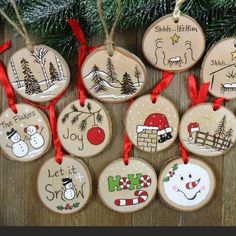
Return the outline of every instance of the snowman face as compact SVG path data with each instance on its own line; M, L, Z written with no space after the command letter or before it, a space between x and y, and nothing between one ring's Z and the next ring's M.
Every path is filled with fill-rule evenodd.
M68 183L65 187L66 189L70 189L74 186L73 185L72 183Z
M32 125L30 126L28 126L27 129L27 134L32 135L36 133L37 131L36 127Z
M21 138L20 134L16 133L9 139L14 143L18 142L22 139Z
M190 164L178 164L176 171L170 171L168 175L170 176L169 181L164 182L164 189L166 194L168 198L176 204L187 207L194 206L200 204L204 200L205 200L208 195L210 189L210 185L211 185L209 176L206 170L198 165L189 163Z

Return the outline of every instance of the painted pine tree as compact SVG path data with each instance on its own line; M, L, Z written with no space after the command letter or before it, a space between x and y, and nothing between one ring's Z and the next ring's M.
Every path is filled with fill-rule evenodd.
M59 80L59 75L53 63L51 62L50 61L49 68L50 79L51 83L52 83Z
M215 132L215 136L217 137L221 137L224 138L226 133L225 134L226 122L226 115L224 115L224 116L219 123L218 127Z
M94 68L93 66L91 73L92 71L92 80L94 84L93 89L94 87L95 92L98 93L103 91L107 91L107 88L104 86L102 77L101 76L99 73L100 68L96 65L94 65Z
M118 82L117 77L117 75L115 71L114 66L110 57L109 58L108 56L106 65L107 69L107 74L108 74L107 76L108 82L113 83L114 83Z
M122 86L121 89L121 94L125 94L127 95L135 93L137 89L136 88L134 85L134 84L130 76L126 71L125 74L124 73L123 78L121 86Z
M137 65L135 66L134 75L137 80L138 85L140 88L140 84L141 72L138 67Z
M21 64L24 76L25 89L25 93L29 95L42 93L42 91L38 82L35 78L29 66L29 65L28 61L24 58L21 60Z

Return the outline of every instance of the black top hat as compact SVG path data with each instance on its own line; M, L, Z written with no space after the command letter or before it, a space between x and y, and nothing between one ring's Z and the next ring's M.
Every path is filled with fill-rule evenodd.
M63 183L64 186L70 183L72 183L72 178L66 177L68 178L64 178L62 179Z
M9 139L16 133L18 132L13 128L11 130L7 132L8 139Z

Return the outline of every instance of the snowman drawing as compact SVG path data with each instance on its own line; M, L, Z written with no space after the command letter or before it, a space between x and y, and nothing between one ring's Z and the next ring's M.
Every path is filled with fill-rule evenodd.
M25 141L21 140L21 137L19 133L13 128L11 130L7 132L7 136L9 140L13 143L12 146L7 146L11 148L12 152L15 156L20 158L25 157L28 153L29 149L28 146Z
M62 180L64 188L64 197L68 200L72 200L75 196L74 186L72 180L72 178L66 177L68 178L63 178Z
M189 163L187 165L183 163L184 164L175 164L172 168L164 178L163 180L165 192L168 198L173 202L178 205L184 206L186 207L195 206L199 204L204 201L207 197L209 193L211 184L209 175L207 171L197 164Z
M38 149L42 147L44 144L44 139L42 135L41 136L42 129L40 133L38 132L39 126L37 125L30 125L24 129L24 132L30 136L30 139L29 140L31 145L34 149Z

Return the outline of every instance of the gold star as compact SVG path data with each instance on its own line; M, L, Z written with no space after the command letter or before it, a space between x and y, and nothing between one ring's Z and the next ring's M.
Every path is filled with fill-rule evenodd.
M233 52L231 52L232 58L233 61L236 57L236 50Z
M180 35L179 37L176 33L171 37L173 46L176 42L177 44L180 38Z

